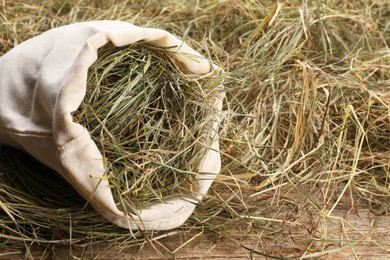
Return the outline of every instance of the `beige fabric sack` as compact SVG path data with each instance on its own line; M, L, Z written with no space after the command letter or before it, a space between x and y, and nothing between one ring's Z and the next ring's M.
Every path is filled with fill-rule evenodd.
M141 41L164 47L176 46L177 52L173 57L180 65L183 72L197 74L205 74L218 67L212 64L180 40L163 30L141 28L125 22L113 21L94 21L74 24L50 30L15 47L0 58L0 143L12 146L26 151L43 163L57 171L106 219L121 227L133 229L166 230L180 226L192 213L196 204L205 195L221 166L217 133L220 121L220 113L213 124L212 144L205 153L196 177L199 187L192 198L172 199L164 203L155 204L149 208L139 210L139 215L126 214L118 209L115 203L107 180L100 180L91 176L104 176L102 155L84 127L72 121L71 113L77 110L85 95L88 69L97 59L97 49L110 41L117 47ZM221 111L224 94L222 92L215 102L216 111Z

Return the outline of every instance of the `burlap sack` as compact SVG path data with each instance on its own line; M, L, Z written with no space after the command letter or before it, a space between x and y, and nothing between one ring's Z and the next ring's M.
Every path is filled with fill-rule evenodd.
M110 41L116 46L122 46L141 41L164 47L176 46L177 53L173 56L184 73L205 74L218 68L177 38L163 30L141 28L125 22L113 21L95 21L74 24L50 30L17 46L0 58L0 143L12 146L26 151L43 163L57 171L106 219L119 226L132 229L141 229L164 230L178 227L191 215L197 202L204 196L216 175L220 170L220 159L217 130L219 126L220 116L216 116L213 126L212 144L205 153L196 178L199 184L199 189L195 191L195 198L172 199L164 203L156 204L149 208L139 210L139 215L127 214L117 209L107 180L90 177L104 175L102 155L84 127L72 121L71 113L77 110L85 96L88 68L97 60L97 49ZM215 100L215 108L221 112L223 93Z

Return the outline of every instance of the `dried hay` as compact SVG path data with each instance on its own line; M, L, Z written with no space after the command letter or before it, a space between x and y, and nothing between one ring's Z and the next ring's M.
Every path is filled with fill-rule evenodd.
M223 124L220 131L223 165L222 172L212 189L183 228L173 233L182 236L183 241L172 254L193 240L185 236L188 232L195 237L205 234L234 241L239 245L255 240L260 246L252 252L270 256L311 258L353 248L363 242L368 242L381 246L375 239L358 232L359 228L337 215L337 210L362 205L379 215L389 214L390 184L390 7L386 1L315 1L283 1L275 5L273 1L208 1L204 2L168 1L163 6L154 1L129 3L91 1L54 1L44 7L40 1L3 2L0 14L0 53L4 53L14 45L49 28L77 21L100 19L118 19L169 30L184 39L228 71L226 81L227 97ZM39 245L52 250L55 245L65 245L82 256L94 256L148 243L154 246L164 234L150 232L133 234L108 224L80 200L76 193L68 191L68 185L49 170L22 153L2 147L0 202L4 212L1 217L3 247L19 249ZM329 222L339 223L341 227L337 235L329 233L327 227ZM357 231L353 237L348 230Z
M74 116L75 121L86 127L105 158L107 175L105 176L110 181L118 202L124 202L133 209L147 206L157 200L161 201L182 195L191 196L190 192L185 189L194 177L202 159L203 148L206 143L204 133L210 132L214 115L212 105L219 90L218 86L220 83L213 73L207 76L183 75L170 59L169 49L161 49L145 44L134 44L127 47L116 48L110 44L99 50L97 62L90 68L86 98Z

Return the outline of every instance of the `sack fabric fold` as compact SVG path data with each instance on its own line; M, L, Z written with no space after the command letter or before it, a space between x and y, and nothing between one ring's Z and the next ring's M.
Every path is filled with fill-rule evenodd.
M214 107L217 112L210 135L212 141L205 151L196 176L199 186L193 198L178 198L155 204L148 208L139 210L139 215L122 213L116 206L108 181L103 178L95 178L91 176L104 176L105 172L101 153L85 128L72 120L72 113L78 109L86 93L88 68L97 60L97 49L109 42L118 47L142 41L161 47L171 47L170 53L174 50L173 58L183 73L204 74L220 69L180 40L164 30L143 28L122 21L92 21L73 24L53 29L18 45L0 58L0 143L24 150L40 161L58 172L105 218L118 226L131 229L166 230L180 226L192 213L197 203L206 193L221 168L218 139L218 132L224 95L222 91L216 99Z

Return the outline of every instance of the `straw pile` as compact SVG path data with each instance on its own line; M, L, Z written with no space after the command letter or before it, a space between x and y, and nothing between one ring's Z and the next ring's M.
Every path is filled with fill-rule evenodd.
M161 49L143 44L137 44L126 47L116 48L110 44L99 50L97 62L90 68L86 98L74 116L75 121L86 127L105 158L108 179L116 193L123 198L118 198L118 202L125 201L133 208L146 207L145 203L151 203L156 200L160 201L176 196L185 191L184 187L185 181L192 177L196 172L198 165L202 158L202 134L210 125L213 110L210 106L215 98L217 89L213 84L211 77L187 76L181 73L172 62L169 57L169 49Z
M31 0L26 4L15 2L2 4L0 39L0 55L16 44L51 27L77 21L100 19L118 19L168 30L180 37L229 72L225 80L227 93L224 120L219 134L221 143L222 172L206 199L198 206L190 220L176 234L182 235L183 242L177 249L192 241L185 233L226 238L241 245L254 240L259 246L253 253L283 257L316 257L356 247L364 240L380 246L381 242L363 233L349 231L359 231L359 225L348 222L337 214L338 210L361 205L380 215L389 215L390 187L390 8L386 1L281 1L279 5L271 1L168 1L163 7L153 2L133 1L130 5L110 0L106 3L92 0L76 4L70 0L53 2L44 8L38 0ZM89 207L85 208L77 193L64 192L62 187L68 185L50 171L19 152L2 148L0 200L5 213L1 215L3 245L20 250L36 244L52 249L54 245L63 244L84 256L96 255L95 249L106 252L113 252L146 242L155 245L162 234L148 233L129 233L106 223ZM337 234L329 232L328 223L339 223L341 227ZM37 182L36 177L45 174L45 180ZM157 184L151 179L145 182L152 187Z

